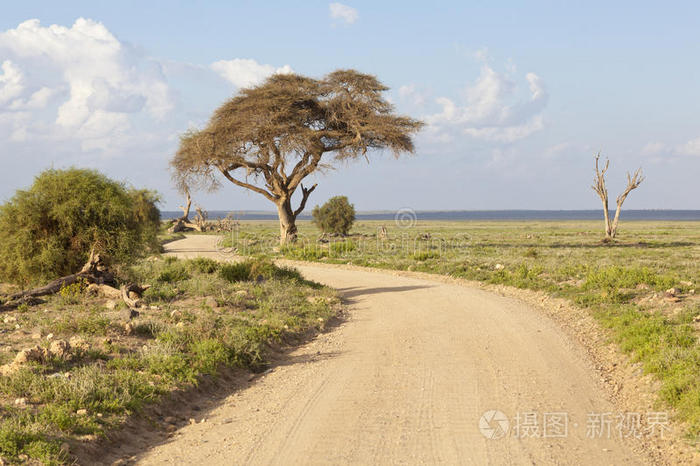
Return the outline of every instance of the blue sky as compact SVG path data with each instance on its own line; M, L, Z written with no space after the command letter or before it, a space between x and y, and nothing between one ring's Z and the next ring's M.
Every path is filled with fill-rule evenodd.
M316 177L319 186L310 201L310 206L343 193L361 210L411 208L418 209L597 208L599 202L590 188L594 151L610 157L609 186L613 199L624 183L625 171L642 166L648 179L627 201L628 208L700 208L700 114L700 31L697 27L700 8L695 2L349 2L258 2L94 1L7 2L0 18L0 199L7 199L45 167L92 166L136 186L155 188L164 196L163 209L173 209L181 202L170 182L167 164L176 147L178 135L189 127L202 125L214 109L242 86L256 83L272 72L289 71L318 77L337 68L353 68L376 75L392 89L387 95L400 111L430 123L417 138L417 154L396 161L383 153ZM225 183L217 194L197 193L195 201L210 209L273 209L263 197Z

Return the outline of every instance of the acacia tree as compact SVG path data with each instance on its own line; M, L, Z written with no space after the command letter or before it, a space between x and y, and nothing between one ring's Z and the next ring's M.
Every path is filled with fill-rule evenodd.
M181 137L180 145L171 163L178 183L214 189L219 187L219 176L238 186L254 191L276 204L280 223L280 240L282 244L296 240L297 230L295 220L303 210L316 185L305 187L302 182L307 176L341 162L365 157L369 149L389 149L397 158L401 152L414 152L412 137L423 125L420 121L404 116L395 115L393 107L381 94L388 89L376 77L351 70L336 70L320 80L294 74L273 75L260 85L242 90L215 111L206 127L201 130L190 130ZM297 188L301 188L301 199L297 207L293 207L292 198Z
M645 178L642 174L641 168L637 169L632 176L627 172L627 185L623 192L617 197L616 202L617 206L614 218L611 222L608 204L608 193L606 185L605 174L609 167L609 160L606 160L605 166L601 170L599 167L600 151L595 156L595 176L592 188L598 195L603 203L603 207L605 227L605 240L610 241L616 237L617 230L622 206L630 192L638 187Z

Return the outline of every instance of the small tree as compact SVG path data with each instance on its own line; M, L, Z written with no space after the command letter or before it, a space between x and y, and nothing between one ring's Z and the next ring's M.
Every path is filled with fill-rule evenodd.
M420 121L394 114L393 107L382 95L388 88L372 76L352 70L338 70L321 79L314 79L294 74L275 74L259 86L243 90L216 110L205 129L198 131L189 131L182 136L178 150L171 162L177 185L219 187L217 174L236 185L260 194L276 205L280 223L280 243L296 240L296 218L304 209L309 196L317 186L305 187L301 183L307 176L341 162L365 157L369 149L388 149L396 156L403 152L412 152L414 148L412 137L422 126ZM300 186L301 200L295 209L292 203L292 196Z
M614 218L611 222L608 204L608 193L606 185L605 174L609 167L609 160L606 160L605 166L601 170L599 167L600 151L595 156L595 176L592 188L598 195L603 203L603 208L605 227L605 237L606 241L610 241L616 237L617 230L622 206L630 192L638 187L645 178L642 174L641 168L637 169L632 176L627 172L627 185L624 191L617 197L616 201L617 205Z
M157 233L160 223L160 214L156 206L159 198L150 191L129 189L121 183L109 179L96 171L79 169L57 170L50 169L40 174L29 189L17 191L14 197L0 207L0 280L24 285L36 283L78 272L93 252L109 258L113 262L126 262L158 246Z
M322 206L315 206L312 212L313 220L314 224L325 233L331 233L347 235L352 227L355 219L355 211L354 206L350 204L346 196L337 196L330 199Z

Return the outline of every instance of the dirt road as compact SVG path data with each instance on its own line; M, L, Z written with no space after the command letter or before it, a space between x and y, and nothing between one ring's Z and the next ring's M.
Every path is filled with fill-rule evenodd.
M205 422L184 427L167 443L153 448L139 458L140 464L499 464L644 464L648 460L635 452L637 446L617 440L614 423L610 437L604 431L599 438L588 438L601 413L616 412L597 383L585 352L569 341L551 321L521 302L460 285L394 275L389 272L371 272L304 264L299 268L306 278L338 288L350 305L348 322L290 354L290 358L210 412ZM214 236L192 236L167 246L174 255L217 257ZM501 436L498 427L510 428L504 438L487 438ZM504 413L505 417L486 413L494 410Z

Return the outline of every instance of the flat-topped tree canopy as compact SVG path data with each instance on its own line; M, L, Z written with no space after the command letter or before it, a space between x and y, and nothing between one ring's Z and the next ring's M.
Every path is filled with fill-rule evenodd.
M295 218L303 210L310 194L316 185L306 189L301 183L304 178L318 170L332 167L334 162L365 157L369 149L387 149L397 157L402 153L415 151L412 137L424 124L410 117L395 115L393 107L382 95L388 89L376 77L351 70L337 70L319 80L295 74L275 74L260 85L242 90L217 109L204 129L187 131L181 138L179 149L171 162L178 186L219 187L218 174L237 185L259 193L277 205L280 218L281 242L292 241L296 238ZM302 189L302 198L296 210L291 207L291 197L299 185Z

